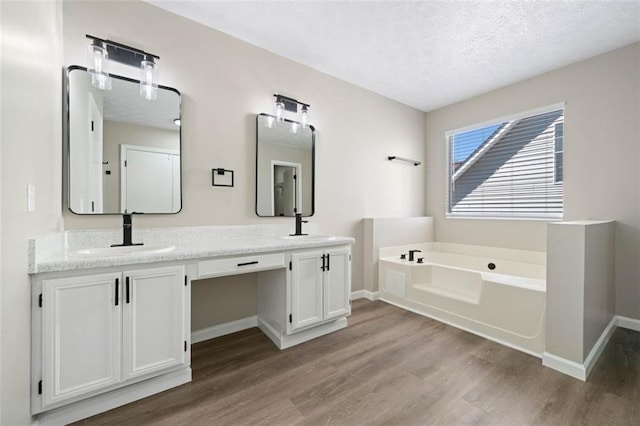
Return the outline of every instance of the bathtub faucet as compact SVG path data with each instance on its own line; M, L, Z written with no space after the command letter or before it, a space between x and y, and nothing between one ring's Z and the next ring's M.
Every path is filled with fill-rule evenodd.
M414 253L419 252L421 252L421 250L409 250L409 261L414 261Z

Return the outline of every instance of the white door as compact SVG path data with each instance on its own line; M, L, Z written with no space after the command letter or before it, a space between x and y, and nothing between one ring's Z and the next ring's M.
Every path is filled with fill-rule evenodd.
M90 205L86 206L88 211L92 213L103 213L103 167L102 163L103 157L103 118L100 112L93 95L89 92L89 123L88 127L89 133L89 195Z
M172 163L172 208L171 213L176 213L180 211L182 206L181 203L181 164L180 155L174 154L171 155Z
M291 328L294 330L309 326L323 321L322 295L323 291L322 286L323 277L322 264L322 251L314 251L316 252L298 253L292 254L291 291L292 300L291 301Z
M43 281L43 338L42 375L43 407L62 401L86 395L117 383L121 380L121 304L116 295L118 285L121 277L120 272L95 275L47 280Z
M349 304L351 290L350 281L351 272L350 263L350 250L346 248L326 251L326 265L324 277L324 305L323 315L325 320L344 316L350 314L350 302Z
M169 153L151 151L147 149L138 149L134 147L123 147L123 159L122 178L123 182L122 199L122 209L128 213L136 212L149 213L170 213L174 211L173 205L174 201L174 169L173 154Z
M288 167L284 170L283 177L283 208L284 216L294 216L296 212L296 203L295 196L296 192L295 179L295 169Z
M125 272L124 277L125 283L123 291L123 380L186 364L185 311L185 287L184 283L185 271L184 266L177 266Z

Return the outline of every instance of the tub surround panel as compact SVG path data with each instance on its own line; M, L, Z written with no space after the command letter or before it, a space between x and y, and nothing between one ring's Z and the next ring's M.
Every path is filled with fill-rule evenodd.
M480 246L442 242L429 242L431 243L411 244L388 247L383 247L379 249L379 258L398 256L403 253L407 253L411 249L418 249L426 251L445 253L453 253L461 255L477 256L480 253L482 257L502 259L510 261L521 262L525 262L534 265L546 265L546 253L541 251L534 251L510 249L496 247Z
M420 243L429 242L434 240L434 221L432 217L397 217L395 218L365 218L363 221L363 248L364 252L363 269L364 286L367 291L374 292L378 292L378 252L381 247L385 247L415 243Z
M394 247L381 248L379 261L380 299L455 326L533 355L540 357L544 350L545 277L546 273L544 253L478 246L469 246L436 242ZM401 254L413 249L417 249L416 258L424 258L423 264L399 258Z
M547 365L557 369L585 381L611 333L610 329L615 318L615 249L616 221L572 221L548 224L547 298L545 358L549 360ZM576 375L570 372L576 370L568 367L567 372L557 367L561 360L566 360L565 366L578 365L582 366L582 372Z
M67 254L71 250L108 247L112 244L120 242L122 237L121 230L64 231L57 239L58 245L52 243L53 236L49 235L43 237L45 242L42 246L40 237L33 238L29 245L34 251L28 258L36 260L29 264L29 274L138 264L173 261L257 253L263 253L351 244L355 242L354 238L346 237L309 238L286 238L292 231L289 226L259 225L247 226L216 226L169 228L154 228L134 230L133 242L143 242L149 246L166 244L176 246L171 251L156 253L134 253L125 256L89 257L74 257Z

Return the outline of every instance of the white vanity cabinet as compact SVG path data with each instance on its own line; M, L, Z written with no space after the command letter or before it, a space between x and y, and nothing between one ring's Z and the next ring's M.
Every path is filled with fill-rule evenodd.
M346 327L346 318L351 312L350 296L351 292L351 259L350 246L338 246L317 250L296 251L289 254L287 269L262 272L258 278L258 326L279 348L283 349Z
M37 302L33 315L34 373L39 373L41 379L34 391L32 403L35 413L73 402L171 371L189 364L189 287L184 265L174 266L109 272L96 274L46 278L36 282L34 298Z
M90 394L118 383L121 379L122 311L117 294L120 288L121 273L102 274L45 280L42 284L42 295L38 303L42 305L42 351L41 355L42 381L38 384L43 406L50 406L62 401Z
M186 383L191 382L191 281L241 274L253 274L257 283L257 325L281 350L347 327L347 317L350 313L351 265L351 247L354 238L319 235L298 238L289 236L289 227L242 226L225 227L187 227L181 230L142 229L137 239L170 245L173 249L160 251L151 244L122 253L122 248L109 249L100 241L113 240L120 235L111 231L70 231L43 236L30 240L29 269L32 295L31 372L31 413L40 425L68 424ZM83 247L96 246L94 254L87 254Z
M328 320L350 315L350 248L339 248L330 250L295 253L291 255L291 314L290 323L291 330L299 330Z
M188 339L185 327L186 315L190 315L186 307L186 299L191 296L185 292L186 275L184 266L131 271L124 274L123 335L123 380L145 376L174 367L187 364Z

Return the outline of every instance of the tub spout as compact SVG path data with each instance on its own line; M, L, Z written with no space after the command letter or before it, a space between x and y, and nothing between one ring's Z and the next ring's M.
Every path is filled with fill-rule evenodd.
M421 250L409 250L409 261L414 261L414 254L417 252L421 252Z

